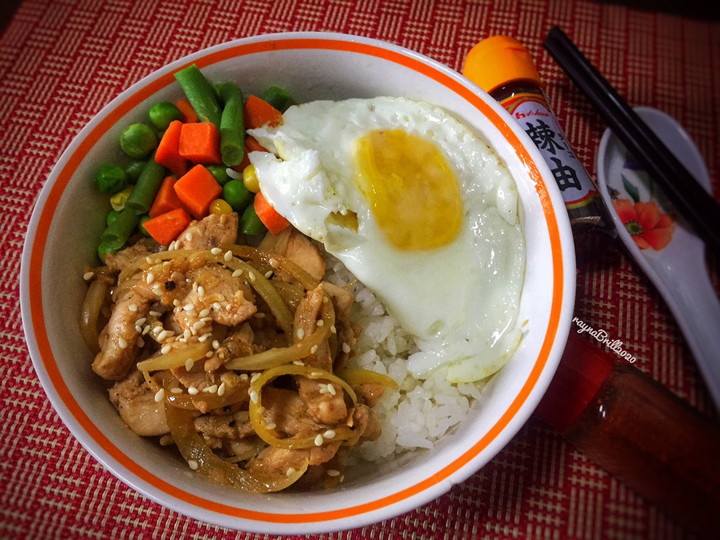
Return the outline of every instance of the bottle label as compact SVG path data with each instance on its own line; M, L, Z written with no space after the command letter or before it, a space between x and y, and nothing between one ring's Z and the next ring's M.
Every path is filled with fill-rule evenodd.
M593 182L567 142L554 116L541 95L529 93L520 93L500 102L522 127L540 151L548 165L560 190L568 210L580 208L592 203L598 194Z

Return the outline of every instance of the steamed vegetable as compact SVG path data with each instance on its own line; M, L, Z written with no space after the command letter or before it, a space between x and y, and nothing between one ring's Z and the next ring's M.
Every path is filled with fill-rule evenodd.
M220 126L220 147L223 163L228 166L235 166L240 164L243 160L245 148L244 143L245 134L244 125L244 106L242 93L238 86L232 83L227 82L215 86L223 105Z
M220 133L215 125L209 122L184 123L181 126L178 149L179 155L193 163L208 164L216 164L222 162L220 151Z
M123 151L132 158L136 159L140 159L144 158L154 150L157 145L157 136L150 126L142 123L135 123L126 127L121 133L120 144Z
M222 188L217 182L210 172L203 165L198 164L191 169L176 182L174 188L178 197L183 204L195 218L200 219L207 215L210 203L222 193Z
M191 223L192 219L188 213L183 208L177 208L149 219L142 224L149 235L161 245L168 245Z
M175 77L182 89L196 114L199 122L209 122L219 128L221 119L221 108L214 89L196 65L193 64L175 73Z

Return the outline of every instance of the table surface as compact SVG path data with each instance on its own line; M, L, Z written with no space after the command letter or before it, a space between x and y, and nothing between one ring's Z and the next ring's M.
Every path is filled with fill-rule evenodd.
M413 49L459 70L466 52L480 39L497 34L512 35L525 44L534 56L556 114L579 158L594 177L597 147L606 125L542 47L549 28L558 24L631 104L656 107L679 119L696 143L720 192L720 25L711 18L693 18L583 0L437 1L433 2L334 0L327 1L207 0L201 2L159 1L24 0L5 26L0 42L0 303L3 313L0 338L0 538L269 538L261 535L227 530L180 515L145 498L108 473L71 435L52 408L36 376L24 341L19 302L18 279L24 234L36 197L57 159L83 125L122 90L164 64L202 48L237 38L269 32L300 30L336 31L384 39ZM394 519L362 528L318 536L331 539L520 537L565 538L685 538L688 534L659 510L599 468L537 420L531 419L487 466L433 502ZM593 328L602 328L638 359L636 365L708 416L716 415L687 345L663 299L631 259L620 248L610 256L579 269L575 315ZM718 259L709 258L713 284L718 285Z

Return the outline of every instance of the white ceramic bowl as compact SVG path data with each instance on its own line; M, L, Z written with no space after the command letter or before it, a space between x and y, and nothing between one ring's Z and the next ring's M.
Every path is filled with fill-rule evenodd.
M237 529L279 534L319 532L357 527L392 517L429 502L485 465L516 433L532 413L554 373L569 331L574 299L574 254L566 211L549 169L527 136L492 98L453 70L419 54L387 43L352 36L324 33L287 33L247 38L215 46L178 60L136 83L106 106L76 137L56 165L42 191L30 221L22 260L21 283L22 316L27 342L38 376L58 414L83 446L122 481L161 504L198 519ZM90 368L92 358L84 344L76 323L86 286L82 278L83 265L93 260L97 239L104 225L107 200L97 193L90 178L96 164L116 158L118 135L123 125L143 119L150 102L181 97L172 73L194 61L211 80L234 79L246 93L259 92L272 84L287 88L297 101L388 95L412 97L443 106L488 140L513 174L520 194L527 251L527 265L519 319L527 322L525 337L513 358L486 389L486 397L455 432L441 440L433 449L408 456L331 491L261 495L246 494L213 485L192 474L181 459L152 441L141 439L127 429L108 400L106 390Z

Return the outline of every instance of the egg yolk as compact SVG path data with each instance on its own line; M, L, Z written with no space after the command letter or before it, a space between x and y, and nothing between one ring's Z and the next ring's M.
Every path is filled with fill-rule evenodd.
M462 220L462 201L459 183L443 155L431 141L400 129L371 131L356 141L355 156L357 171L355 179L357 186L368 202L375 220L391 244L400 250L427 250L442 247L452 242L459 233Z

